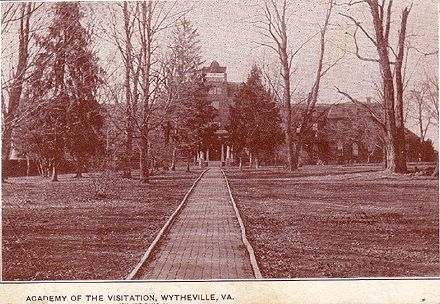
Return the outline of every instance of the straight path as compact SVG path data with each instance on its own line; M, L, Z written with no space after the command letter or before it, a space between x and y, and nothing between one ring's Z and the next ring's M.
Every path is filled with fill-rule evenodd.
M233 279L248 279L255 278L252 270L249 255L242 241L239 223L231 202L225 179L219 168L211 168L203 176L193 190L181 212L177 217L162 240L153 252L152 256L144 267L140 269L139 279L172 280Z

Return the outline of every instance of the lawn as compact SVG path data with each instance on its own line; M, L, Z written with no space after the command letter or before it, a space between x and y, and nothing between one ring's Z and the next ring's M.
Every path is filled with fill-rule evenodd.
M196 178L200 175L200 170L188 173L181 171L167 172L153 177L149 185L140 184L138 180L129 180L106 174L100 178L96 175L88 175L81 179L75 179L70 175L62 175L59 182L53 183L48 180L37 177L12 178L2 185L3 248L2 253L3 266L2 270L3 280L99 280L124 279L138 262L158 232L177 207Z
M366 166L307 166L294 173L288 173L280 168L258 169L240 171L236 169L228 169L227 173L233 193L247 230L247 235L255 251L258 263L264 278L347 277L377 277L440 276L439 259L439 194L438 179L405 175L384 174L378 167Z

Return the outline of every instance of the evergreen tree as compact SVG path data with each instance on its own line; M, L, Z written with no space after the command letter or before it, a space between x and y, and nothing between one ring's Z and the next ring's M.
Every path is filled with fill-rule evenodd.
M230 139L237 154L241 155L246 148L250 156L250 164L252 167L252 160L255 156L257 167L259 164L259 157L264 154L269 154L273 153L277 146L283 142L283 132L281 126L281 120L278 105L274 102L270 92L263 86L261 70L254 64L245 84L243 83L235 99L234 104L230 109L230 123L228 129L230 133Z
M217 130L217 126L212 123L217 115L217 111L206 98L206 87L200 86L197 90L193 91L188 97L182 100L180 105L181 115L179 119L179 127L175 129L174 138L181 152L187 158L187 172L189 169L191 158L200 150L205 150L212 146L216 143L217 139L215 132Z
M174 111L167 126L174 144L173 157L171 168L174 169L176 156L176 152L179 151L187 158L187 168L189 171L189 162L198 149L203 149L213 144L216 139L215 131L216 129L212 123L216 115L216 110L207 99L207 92L208 88L203 84L201 72L201 68L202 62L200 52L200 45L199 36L196 29L191 25L190 21L184 18L176 27L173 34L173 43L171 47L171 54L169 64L172 77L171 85L175 95Z
M29 100L25 110L31 113L25 127L31 132L30 139L38 143L39 153L42 158L50 159L53 170L53 181L57 181L57 167L67 153L76 162L77 176L81 175L87 157L96 153L101 143L101 130L103 123L100 106L96 97L98 87L101 81L100 77L101 71L97 64L97 60L90 47L90 35L80 22L82 15L79 2L64 2L53 4L54 18L46 36L38 38L41 51L37 56L36 64L31 75L31 85L28 92Z

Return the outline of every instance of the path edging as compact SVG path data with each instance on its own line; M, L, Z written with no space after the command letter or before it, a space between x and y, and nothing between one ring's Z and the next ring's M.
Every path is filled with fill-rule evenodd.
M144 265L146 261L151 255L151 254L156 247L162 237L169 228L186 203L189 196L192 192L195 187L204 174L209 170L209 168L204 170L194 182L189 190L186 194L181 202L177 208L164 225L148 248L138 264L136 266L130 273L125 280L133 280L142 266Z
M231 189L229 183L229 182L223 169L221 169L221 171L224 177L228 191L230 199L232 203L236 216L237 216L241 232L242 240L248 252L253 272L256 279L261 279L263 278L257 262L255 254L253 249L246 236L246 233L244 225L235 201L232 195Z

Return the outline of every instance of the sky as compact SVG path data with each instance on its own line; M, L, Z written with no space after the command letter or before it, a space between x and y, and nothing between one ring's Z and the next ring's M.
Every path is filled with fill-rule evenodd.
M208 66L214 59L227 68L228 80L236 82L245 81L253 63L264 64L270 73L277 74L279 67L275 52L269 48L260 46L258 42L268 42L258 32L253 21L261 20L261 0L228 0L188 1L178 0L177 9L186 9L191 6L187 16L199 32L203 59ZM367 29L371 30L370 15L365 5L349 7L343 5L335 7L330 21L331 25L327 37L325 64L333 63L336 59L343 57L341 61L323 78L318 102L327 103L348 102L336 90L336 86L360 100L365 100L369 97L376 97L374 83L380 79L377 63L363 62L355 57L353 39L349 34L355 29L341 13L352 15L359 19ZM288 40L291 49L296 49L316 33L324 20L328 0L288 0L291 21L288 25ZM409 19L408 29L411 45L424 52L431 52L438 49L438 9L436 0L414 0ZM294 101L309 91L315 76L320 38L316 37L306 44L293 60L294 72L292 76L292 84ZM99 6L85 2L94 19L102 23L96 26L95 46L103 64L114 68L117 64L111 60L118 56L116 48L108 43L98 28L105 28L108 17L108 8L112 6L111 2L102 1ZM424 56L413 49L409 54L407 75L411 75L409 88L418 86L424 74L438 75L438 56ZM392 39L396 40L402 7L407 4L408 0L395 0L394 5L392 29ZM359 35L361 51L364 56L375 58L377 53L369 41ZM438 150L438 127L431 127L427 137L432 138ZM414 122L410 121L406 124L412 130L417 130ZM164 41L161 46L167 46L169 42Z
M244 82L252 64L264 62L277 71L277 59L273 50L257 45L264 39L251 21L257 20L261 15L262 8L255 1L197 1L189 14L189 18L197 28L200 35L203 57L207 65L214 59L227 68L228 81ZM348 10L346 6L336 7L331 18L331 30L328 34L325 61L330 64L343 55L343 59L323 79L319 101L325 103L346 102L347 100L337 93L335 86L349 93L360 100L364 100L368 97L376 97L374 86L379 77L377 63L364 62L355 57L353 37L348 34L353 32L353 27L341 13L349 14L357 17L367 28L371 29L369 12L365 5ZM424 53L438 50L438 9L436 1L414 1L408 23L408 32L411 44ZM288 27L289 43L294 50L317 32L323 23L327 5L326 0L306 1L290 0L292 17ZM315 76L319 38L317 37L309 42L294 59L294 66L296 71L293 75L293 86L297 93L307 93ZM407 75L411 75L409 86L418 86L425 72L434 75L438 75L438 56L425 56L413 49L409 54ZM395 1L394 20L392 24L392 39L397 40L401 11L407 0ZM375 58L377 53L370 43L359 35L362 55ZM428 137L432 139L438 149L438 127L431 127ZM417 128L413 121L408 121L408 127L416 132Z

